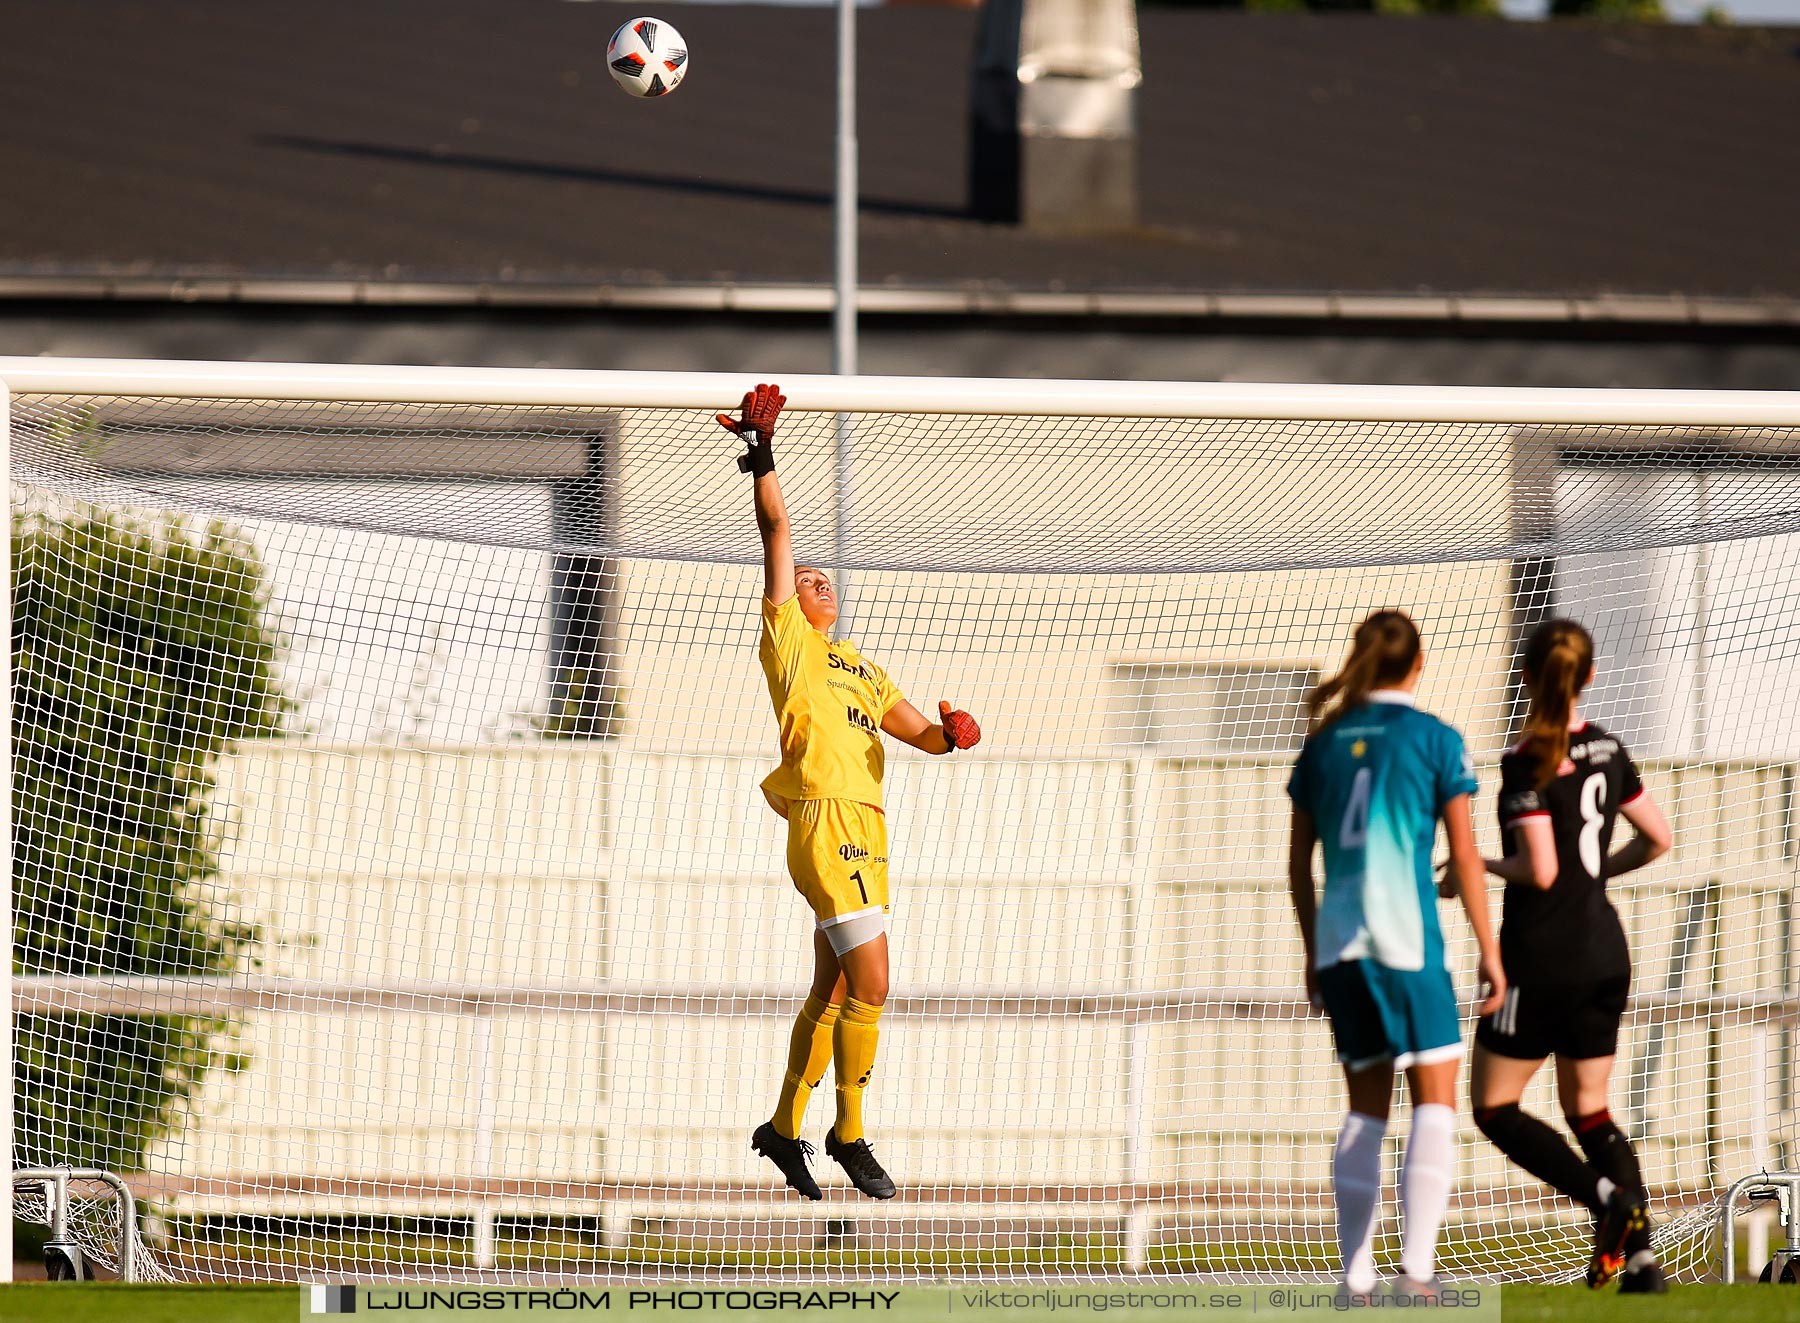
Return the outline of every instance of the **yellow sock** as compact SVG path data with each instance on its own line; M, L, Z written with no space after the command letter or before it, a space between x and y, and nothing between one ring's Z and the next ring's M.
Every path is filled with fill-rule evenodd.
M837 1115L834 1130L839 1141L847 1144L863 1137L862 1098L873 1068L879 1035L878 1022L884 1008L846 997L834 1033L834 1054L836 1081Z
M838 1005L821 1001L810 992L793 1026L787 1070L772 1123L780 1135L790 1139L797 1138L810 1095L820 1082L833 1056L834 1026L840 1017Z

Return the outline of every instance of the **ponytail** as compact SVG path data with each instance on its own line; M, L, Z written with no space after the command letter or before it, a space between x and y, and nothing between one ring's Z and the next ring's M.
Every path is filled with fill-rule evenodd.
M1525 749L1536 757L1535 780L1539 790L1556 777L1568 753L1571 722L1575 701L1586 685L1593 669L1594 654L1592 637L1584 627L1571 619L1555 619L1539 625L1528 641L1522 665L1530 703L1523 731Z
M1408 615L1396 610L1381 610L1369 616L1356 629L1351 654L1340 671L1311 690L1306 701L1309 718L1309 733L1318 731L1367 700L1373 690L1403 682L1410 675L1421 650L1420 633Z

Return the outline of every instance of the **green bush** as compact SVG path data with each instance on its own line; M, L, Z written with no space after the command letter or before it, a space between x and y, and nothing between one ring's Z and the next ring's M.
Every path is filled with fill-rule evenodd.
M1659 22L1667 18L1660 0L1552 0L1550 11L1551 17L1573 17L1645 22Z
M1451 15L1499 17L1504 13L1499 0L1142 0L1145 6L1218 9L1245 9L1256 12L1371 12L1390 15ZM1549 16L1656 22L1666 18L1662 0L1549 0ZM1729 21L1726 14L1709 8L1704 16L1708 22Z
M1371 12L1389 15L1453 15L1495 17L1501 16L1500 0L1145 0L1145 4L1173 7L1241 9L1257 12Z
M114 513L13 516L15 970L21 974L215 975L233 972L252 959L259 935L253 925L223 921L209 891L217 876L217 844L209 807L216 761L232 740L277 733L285 710L274 674L279 639L265 613L265 576L253 549L220 524L195 531L176 521L140 522ZM234 1068L231 1025L222 1020L186 1016L23 1016L17 1021L17 1162L137 1169L154 1140L168 1131L210 1068Z

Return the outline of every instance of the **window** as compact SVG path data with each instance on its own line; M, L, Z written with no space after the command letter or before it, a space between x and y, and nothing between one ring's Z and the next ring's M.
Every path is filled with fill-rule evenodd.
M1319 671L1310 665L1278 663L1117 663L1113 670L1122 741L1158 755L1175 757L1211 754L1287 754L1299 750L1306 733L1305 695L1319 680Z
M1640 756L1792 757L1800 747L1800 716L1789 699L1800 687L1800 535L1734 536L1763 517L1777 524L1800 505L1800 475L1784 457L1730 467L1564 464L1558 474L1557 504L1561 539L1599 545L1614 537L1627 548L1562 555L1555 567L1553 610L1586 623L1595 638L1599 673L1582 709L1617 734ZM1696 527L1723 526L1724 538L1706 545L1687 541ZM1662 528L1677 530L1663 544L1644 546Z

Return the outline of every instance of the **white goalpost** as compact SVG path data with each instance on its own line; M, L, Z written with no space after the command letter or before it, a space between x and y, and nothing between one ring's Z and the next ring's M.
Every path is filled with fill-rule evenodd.
M924 711L946 697L979 716L987 738L954 760L889 749L894 982L868 1105L871 1140L902 1191L888 1204L861 1199L827 1164L823 1204L799 1202L748 1144L773 1104L810 965L810 914L784 874L784 835L757 790L776 745L756 648L761 566L747 483L714 421L753 381L717 375L0 358L11 497L8 1018L12 1079L0 1120L15 1170L115 1173L136 1209L97 1176L71 1178L67 1228L90 1256L165 1280L1044 1279L1326 1279L1337 1267L1328 1170L1342 1096L1326 1028L1297 995L1300 948L1286 897L1286 771L1305 729L1301 701L1371 608L1404 607L1425 631L1424 704L1461 728L1479 762L1478 832L1493 852L1498 758L1522 716L1517 648L1537 620L1568 613L1595 631L1602 668L1587 706L1630 745L1677 835L1672 856L1613 885L1635 962L1612 1108L1641 1151L1665 1264L1689 1280L1713 1271L1721 1200L1747 1177L1800 1167L1794 1092L1800 909L1800 394L793 377L774 449L802 558L845 562L855 639ZM1467 1119L1441 1265L1447 1277L1549 1281L1580 1275L1586 1218L1507 1164ZM49 1222L58 1195L29 1181L14 1189L19 1215ZM1459 989L1470 991L1473 944L1446 907ZM1744 1221L1752 1267L1767 1259L1767 1221ZM1398 1210L1388 1201L1377 1256L1388 1264ZM1546 1078L1525 1105L1557 1115Z

